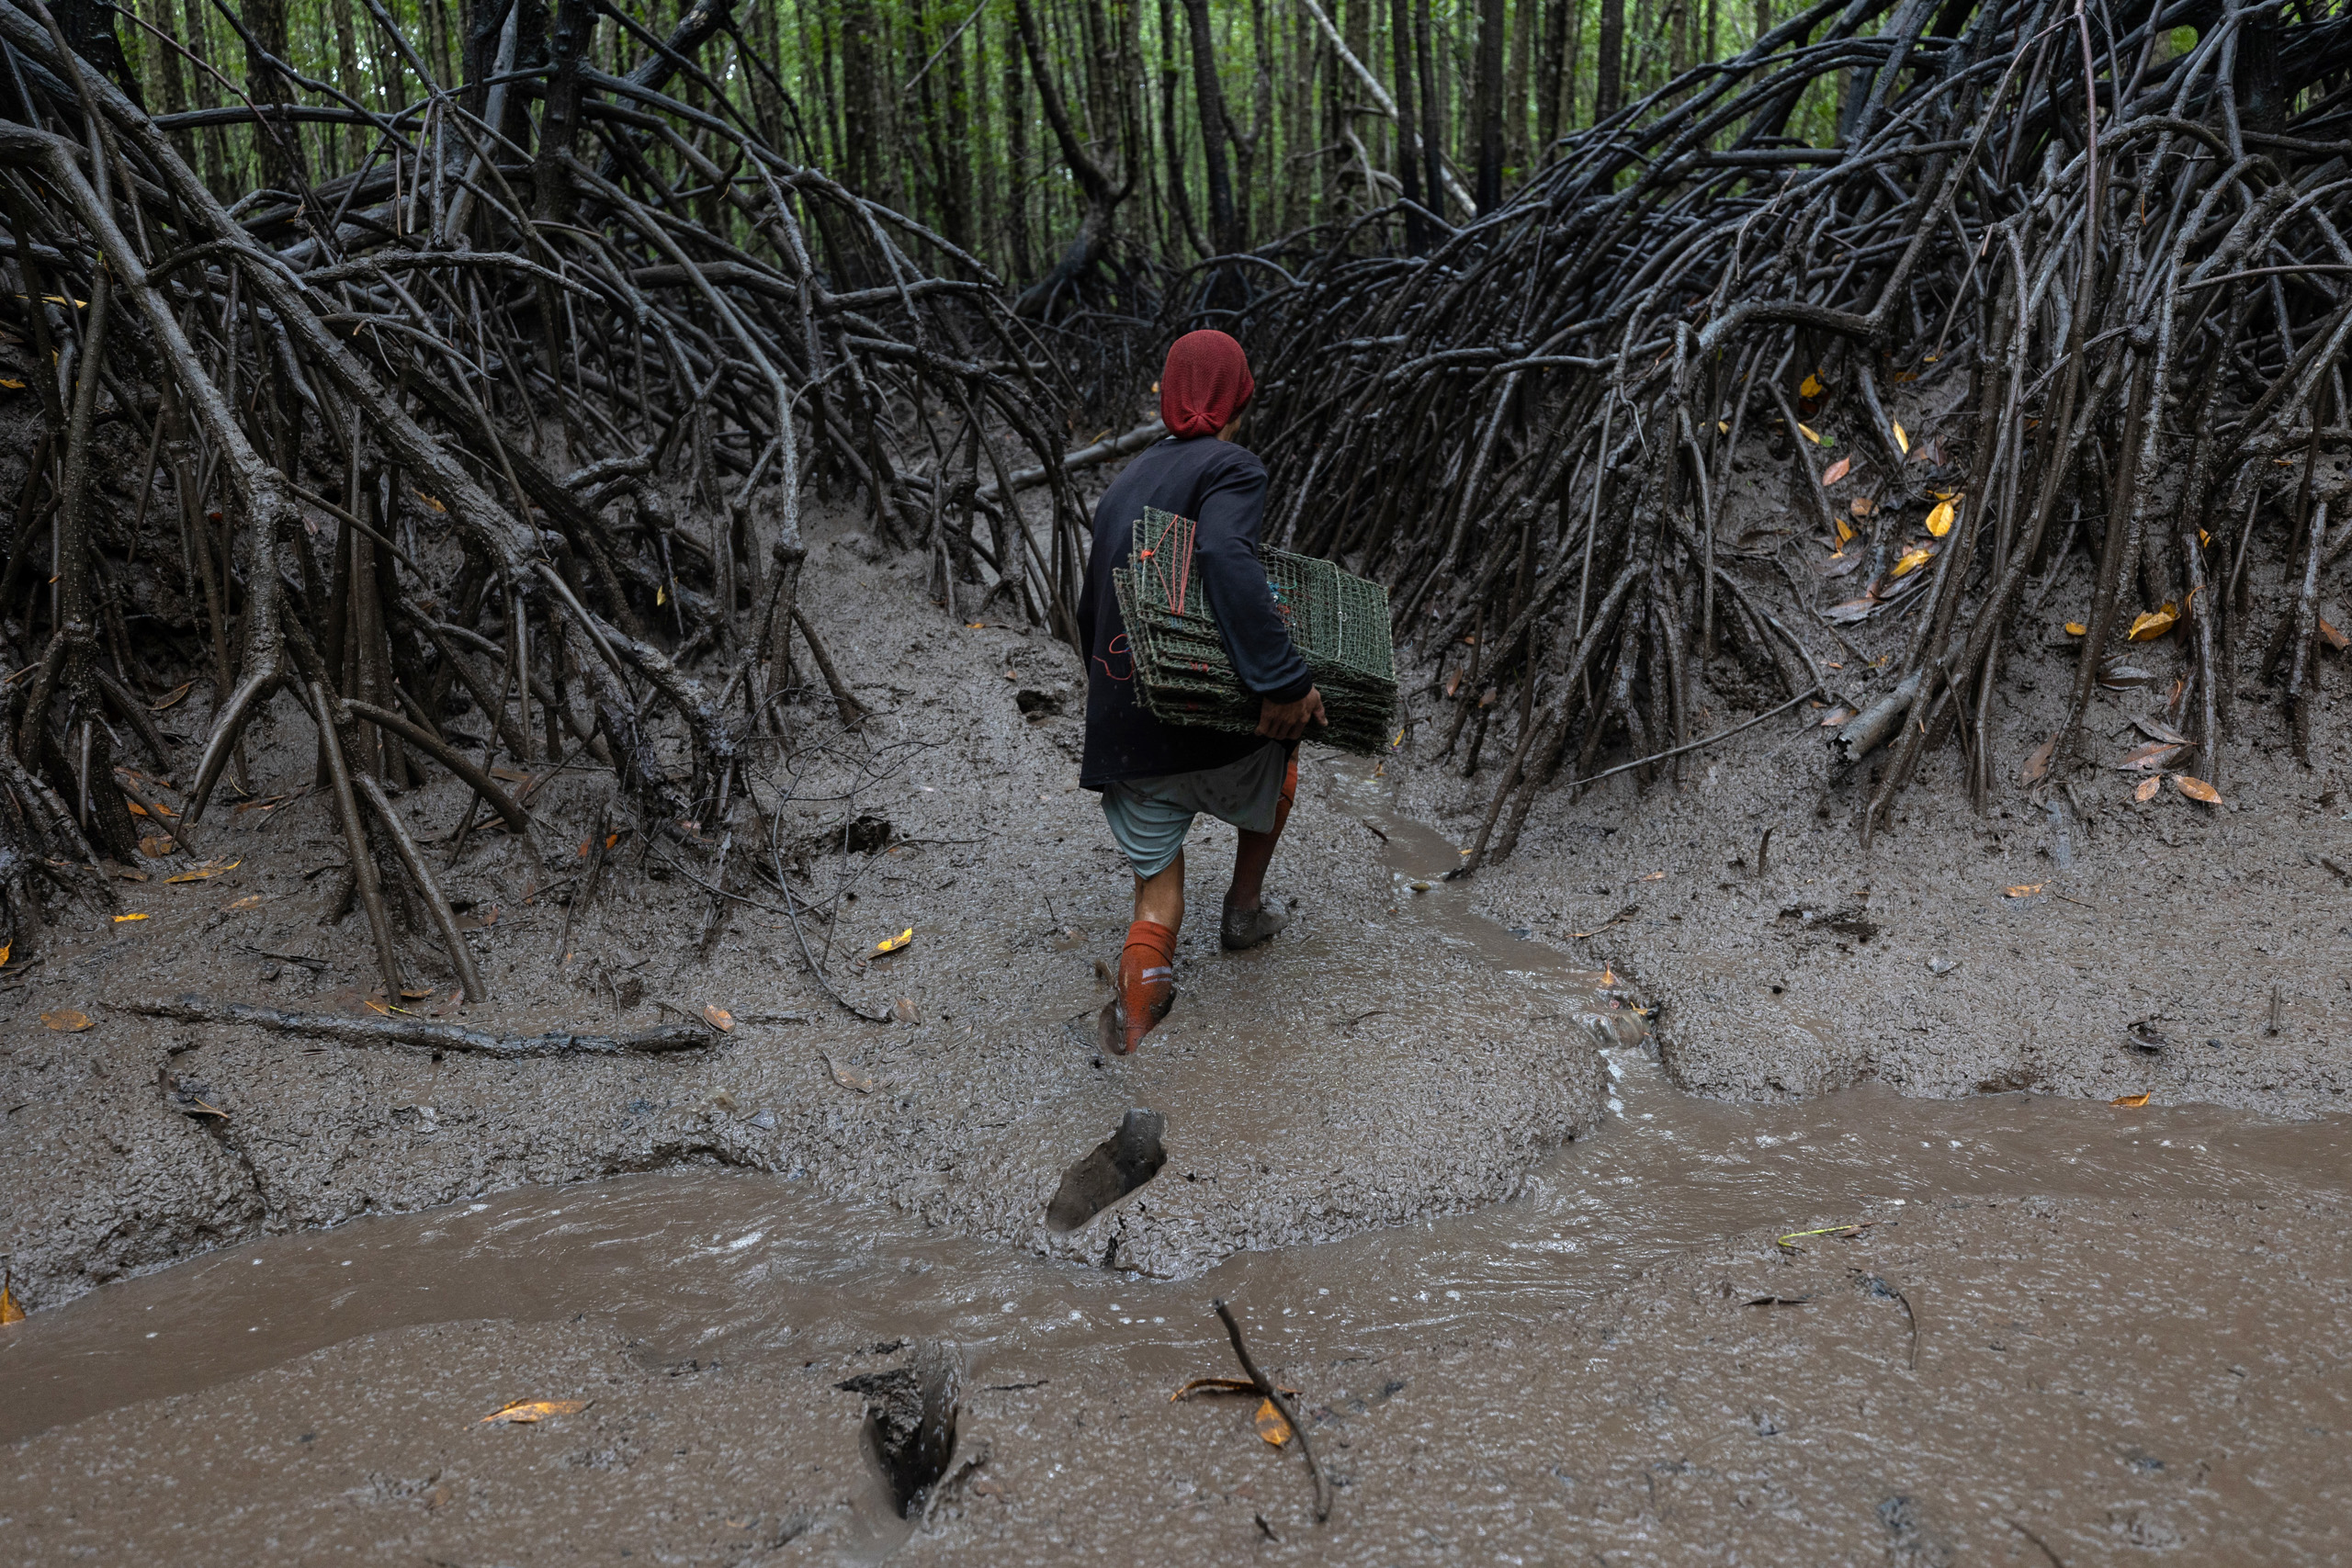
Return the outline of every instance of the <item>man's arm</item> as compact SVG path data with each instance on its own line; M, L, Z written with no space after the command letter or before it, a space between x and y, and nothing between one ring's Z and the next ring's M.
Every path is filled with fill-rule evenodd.
M1295 645L1277 606L1257 552L1268 483L1263 468L1253 457L1236 452L1242 460L1230 463L1200 501L1194 562L1241 686L1266 702L1268 716L1261 721L1260 733L1294 739L1311 718L1321 721L1321 705L1305 660ZM1275 709L1299 709L1276 720Z

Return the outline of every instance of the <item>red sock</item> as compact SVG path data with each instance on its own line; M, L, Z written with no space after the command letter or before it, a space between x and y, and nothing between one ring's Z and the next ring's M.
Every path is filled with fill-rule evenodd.
M1172 1002L1174 990L1172 961L1177 932L1158 922L1141 919L1132 922L1119 964L1118 981L1125 1022L1125 1049L1133 1052L1149 1031L1163 1018Z

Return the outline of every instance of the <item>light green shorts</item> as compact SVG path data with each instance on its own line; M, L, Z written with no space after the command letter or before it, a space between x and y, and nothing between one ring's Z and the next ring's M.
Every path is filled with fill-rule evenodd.
M1207 813L1244 831L1267 832L1274 828L1291 753L1290 743L1270 739L1262 748L1238 761L1217 769L1111 783L1102 790L1102 807L1114 837L1137 876L1148 879L1166 868L1181 852L1196 814Z

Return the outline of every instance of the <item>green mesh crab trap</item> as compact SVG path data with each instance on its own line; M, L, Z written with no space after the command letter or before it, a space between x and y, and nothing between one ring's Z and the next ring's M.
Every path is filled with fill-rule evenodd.
M1127 564L1112 570L1113 582L1132 651L1136 688L1147 709L1164 722L1244 732L1255 731L1261 700L1241 688L1196 570L1194 521L1149 508L1134 527ZM1330 727L1309 737L1357 754L1375 754L1385 749L1394 717L1397 687L1386 589L1341 570L1329 561L1262 548L1259 555L1278 612L1321 692Z

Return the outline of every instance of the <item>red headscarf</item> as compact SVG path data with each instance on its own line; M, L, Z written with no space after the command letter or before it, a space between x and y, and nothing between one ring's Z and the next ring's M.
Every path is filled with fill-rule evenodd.
M1175 341L1168 355L1159 387L1161 419L1170 433L1179 437L1214 435L1244 411L1256 390L1244 350L1235 338L1220 331L1200 330L1186 334Z

